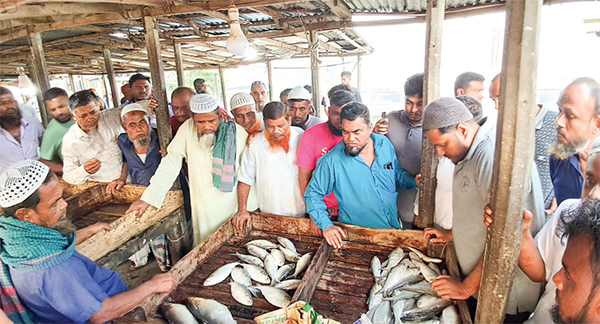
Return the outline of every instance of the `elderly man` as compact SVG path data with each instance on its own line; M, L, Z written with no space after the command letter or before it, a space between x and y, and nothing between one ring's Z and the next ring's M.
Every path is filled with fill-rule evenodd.
M342 121L340 116L342 108L349 103L355 101L355 97L351 92L344 90L339 90L331 93L330 100L331 106L325 111L328 116L328 121L317 125L307 130L303 135L300 141L296 162L299 169L299 182L302 195L304 195L313 173L317 165L317 161L342 141ZM333 192L323 198L330 216L338 216L338 203ZM311 232L315 235L321 235L321 231L315 223L311 221Z
M224 122L220 120L218 104L214 98L207 94L200 94L193 97L191 103L192 118L183 124L167 149L168 154L163 158L155 174L150 180L150 184L139 201L132 204L127 212L136 211L141 215L151 205L159 209L164 201L165 195L179 174L184 157L190 166L189 171L189 182L191 198L193 232L195 245L199 244L236 213L237 209L237 182L235 178L235 172L240 161L248 136L243 128L233 122ZM248 209L253 210L257 208L256 195L251 191L248 202Z
M20 313L36 323L104 323L124 315L136 307L149 296L155 293L170 292L177 283L169 274L161 274L129 292L118 273L101 267L75 250L75 246L101 230L110 229L108 225L99 223L75 232L73 224L66 217L67 204L62 198L62 189L56 175L50 171L48 167L38 161L26 160L12 165L0 175L0 205L3 209L0 219L0 235L2 242L0 257L3 270L2 291L16 290L20 299L30 314Z
M234 225L240 230L244 228L250 220L250 215L246 206L251 187L256 187L259 208L261 212L285 216L304 217L306 210L298 180L298 169L294 164L299 141L303 133L301 129L291 126L291 119L287 113L288 108L285 104L275 101L267 104L263 110L265 126L265 131L259 134L252 142L244 153L238 181L238 211L234 218Z
M351 81L352 73L349 71L343 71L341 74L341 84L344 85L351 87L352 91L351 91L354 95L356 99L357 102L362 102L361 94L359 90L355 88L350 85Z
M550 149L549 170L554 188L557 205L570 198L578 198L582 191L583 173L585 169L587 157L594 139L600 135L600 85L594 80L590 78L580 78L575 80L562 91L558 100L559 114L556 120L557 132L557 142Z
M481 102L483 98L484 84L485 78L481 75L477 73L473 72L464 72L459 75L455 80L454 89L455 96L466 95L471 97Z
M91 90L82 90L72 95L69 99L68 104L73 118L76 122L63 137L62 153L63 157L63 179L70 184L79 184L89 181L110 182L121 177L122 173L122 156L117 143L117 138L121 132L120 109L110 109L100 112L96 95Z
M332 224L323 198L333 192L339 203L339 222L374 228L402 228L402 224L398 219L396 206L397 190L416 188L415 178L411 176L399 165L393 146L386 137L371 132L370 114L368 108L360 103L353 102L346 105L341 111L342 130L343 142L338 144L320 160L304 195L308 213L323 232L323 235L329 244L340 249L344 233L341 228Z
M447 276L440 276L432 283L432 287L444 299L466 300L478 291L481 277L483 254L486 238L486 227L481 221L481 215L489 199L493 169L495 128L485 125L490 121L484 120L475 122L471 113L464 103L454 98L442 97L431 102L424 110L423 127L436 149L438 155L447 157L455 164L452 203L453 208L452 235L447 236L436 229L426 231L426 239L439 238L441 242L453 241L462 273L466 277L463 282L458 282ZM516 276L506 311L510 320L521 319L521 313L532 311L537 301L539 286L529 280L520 270ZM536 168L532 165L532 175L526 205L534 211L535 217L530 229L536 234L543 224L545 219L540 183Z
M380 120L375 125L374 132L386 136L393 144L400 164L412 177L420 173L422 150L422 126L423 100L423 74L419 73L408 78L404 84L405 104L404 110L399 110L390 112L387 117ZM414 219L414 203L417 193L416 189L405 190L398 192L398 198L397 205L399 216L404 224L405 228L412 228L412 224Z
M194 80L193 84L196 91L196 94L200 94L207 93L207 89L205 81L203 78L198 78Z
M265 129L264 122L262 118L262 113L256 113L256 104L252 96L244 92L233 94L230 104L230 110L236 123L244 128L249 135L252 135L262 131Z
M18 104L11 91L4 87L0 87L0 146L2 149L2 154L0 154L0 174L9 166L15 162L27 159L39 160L38 150L44 134L44 129L40 122L36 118L30 117L22 117Z
M172 92L171 97L171 105L173 109L173 116L170 117L170 123L172 128L173 134L176 134L180 126L186 121L192 117L192 114L190 108L190 103L191 99L194 94L193 90L187 87L178 87Z
M51 88L43 94L45 105L48 111L53 118L48 124L42 143L40 153L40 161L50 167L53 172L61 176L63 171L62 150L62 146L63 138L69 129L75 122L72 118L68 105L68 95L66 91L60 88Z
M258 112L262 112L262 110L268 101L268 94L266 85L261 81L256 81L252 83L250 93L254 99L256 104L256 109Z
M304 130L307 130L313 126L325 122L320 118L319 118L309 114L313 108L311 94L303 87L299 86L294 88L289 92L288 97L289 114L292 119L292 126L300 127Z

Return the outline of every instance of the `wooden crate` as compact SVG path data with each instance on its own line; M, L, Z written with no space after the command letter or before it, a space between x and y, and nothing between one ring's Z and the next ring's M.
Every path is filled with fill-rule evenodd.
M452 276L457 277L459 273L453 247L450 243L445 248L430 246L423 236L423 232L414 230L379 230L344 224L339 224L347 234L343 249L335 250L321 238L308 235L309 231L309 219L288 217L251 212L252 220L249 230L237 234L231 222L225 223L205 241L200 244L174 266L170 273L180 282L170 294L157 294L148 298L142 305L149 319L156 320L162 318L157 308L165 302L173 302L184 303L188 297L212 298L228 306L235 319L240 323L254 323L254 317L276 309L261 297L255 298L253 307L246 307L236 302L231 296L228 281L209 287L203 287L203 282L213 271L223 265L238 260L230 254L236 252L247 254L244 243L256 239L267 239L275 242L278 236L286 237L293 241L299 253L316 252L310 265L304 275L302 283L293 296L293 301L302 300L309 302L320 314L345 324L355 322L367 309L366 300L370 289L374 284L374 278L370 270L371 259L376 255L385 260L390 252L397 247L414 247L429 252L431 256L443 257ZM463 301L459 306L463 323L472 323L466 305Z

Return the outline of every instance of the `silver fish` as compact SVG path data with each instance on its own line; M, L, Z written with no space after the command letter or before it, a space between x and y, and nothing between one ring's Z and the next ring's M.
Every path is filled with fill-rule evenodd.
M167 303L160 306L160 309L170 324L199 324L195 317L185 305L173 303Z
M212 299L207 299L196 297L190 297L187 301L187 305L192 314L202 321L207 323L216 324L236 324L236 322L226 306Z
M415 307L415 300L413 299L407 299L405 300L399 300L393 303L392 306L392 310L394 317L395 321L393 322L396 324L402 324L401 315L405 312Z
M312 251L303 255L299 259L296 265L296 267L294 273L291 277L296 277L301 273L308 268L308 264L309 265L313 255Z
M272 249L270 252L271 256L277 261L277 266L281 267L282 266L285 264L285 256L281 250L277 249Z
M267 240L261 239L257 239L259 240L254 240L247 243L246 242L246 246L252 245L265 249L274 249L278 248L278 245L275 243L271 242Z
M399 289L397 289L392 292L390 297L385 297L384 300L396 301L401 300L405 300L418 298L421 294L416 292Z
M392 322L393 315L390 302L388 301L382 301L376 309L371 319L372 323L384 324L388 324Z
M252 280L250 276L246 270L242 268L241 268L236 267L231 270L231 277L234 281L247 287L252 285Z
M440 324L440 322L438 318L434 316L430 319L421 321L402 321L402 323L407 324Z
M367 302L371 299L373 295L377 293L381 293L382 288L382 284L376 282L370 290L367 300Z
M247 288L247 287L234 281L230 283L232 297L241 304L247 306L252 306L253 302L252 296L250 292Z
M216 270L204 281L203 285L206 286L210 286L215 285L225 280L230 274L232 269L238 265L240 264L236 262L233 262L220 267Z
M264 258L264 263L265 267L264 268L269 275L272 283L275 279L275 275L278 269L277 262L273 256L269 254Z
M273 282L279 282L285 278L291 273L292 273L296 265L294 264L288 264L279 268L275 274L275 276Z
M395 288L406 285L419 279L418 277L419 273L418 269L413 268L409 269L403 266L397 266L391 270L389 274L383 287L383 292L385 293Z
M397 248L391 252L388 256L387 263L385 267L385 269L391 269L397 265L406 255L406 254L402 248Z
M279 248L283 253L285 257L286 260L290 262L298 262L300 255L296 252L294 252L284 247L280 246L279 247Z
M424 280L413 284L402 287L403 290L416 292L421 294L425 294L437 297L437 293L431 288L431 284L428 282Z
M428 320L435 319L437 314L439 314L442 310L437 308L423 309L417 307L404 312L403 312L400 318L403 323L407 323L411 321L418 323L427 321Z
M381 292L377 292L370 296L367 302L368 302L368 308L369 310L377 307L383 302L383 295Z
M265 267L264 266L262 259L258 257L251 255L249 255L241 254L237 252L232 255L235 255L241 260L249 264L253 264L261 267Z
M424 309L439 308L443 309L452 304L452 301L444 300L440 298L429 295L421 295L423 296L419 297L416 304L418 308Z
M282 237L277 237L277 241L278 241L280 245L286 248L295 253L297 253L297 251L292 241L286 238Z
M431 269L435 271L438 276L441 275L442 275L442 273L438 266L437 265L437 264L431 262L429 263L428 264L428 265Z
M421 273L425 279L429 282L433 282L438 275L434 270L421 261L413 261L419 268Z
M376 256L374 256L371 262L371 270L374 276L376 277L380 277L381 275L381 263L380 259Z
M287 280L281 281L276 284L272 287L284 290L292 290L298 288L302 281L303 280L297 279L289 279Z
M461 322L460 316L455 306L454 305L450 305L443 310L441 316L440 315L440 320L441 324L460 324Z
M277 307L283 308L288 306L292 298L284 291L280 289L268 286L254 286L259 289L267 301L271 304Z
M409 251L409 256L410 260L412 260L414 262L422 262L422 258L417 254L411 251L410 253Z
M415 253L425 262L441 263L442 261L441 259L429 257L419 250L411 247L409 247L410 250Z
M262 284L270 284L271 281L269 276L267 272L262 268L255 265L245 264L241 264L248 273L252 279L253 280Z
M247 245L247 249L250 254L263 260L269 253L264 249L254 245Z

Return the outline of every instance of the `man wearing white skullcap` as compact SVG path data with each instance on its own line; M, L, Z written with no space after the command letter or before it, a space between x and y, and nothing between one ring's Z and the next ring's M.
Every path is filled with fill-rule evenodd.
M198 94L193 96L190 105L193 117L185 122L180 128L167 149L168 154L163 158L155 174L150 180L150 184L139 201L132 204L127 212L136 211L141 215L151 205L157 208L162 206L167 192L177 177L182 166L183 158L188 162L189 168L189 182L191 202L194 245L198 244L219 228L222 224L234 215L237 209L237 182L236 175L248 135L244 128L233 122L225 122L221 120L219 113L219 106L214 98L207 94ZM255 210L257 206L255 193L251 191L248 203L248 210Z
M321 118L310 115L310 111L313 109L312 98L311 94L303 87L299 86L294 88L289 92L288 97L289 114L292 119L292 126L300 127L304 130L306 130L313 126L317 125L324 122Z
M254 98L250 94L243 92L233 94L230 104L230 109L236 123L243 127L250 136L264 130L264 123L261 112L257 113L256 110L256 104Z
M118 273L101 267L76 251L75 246L101 230L111 230L107 224L99 223L77 231L66 215L67 202L62 198L62 188L55 174L43 163L31 160L23 160L12 165L0 175L0 205L3 209L0 219L0 268L2 273L0 284L3 292L17 291L18 295L3 295L2 307L13 321L43 323L104 323L124 315L136 307L146 298L154 293L170 292L177 283L169 274L160 274L137 288L129 291Z

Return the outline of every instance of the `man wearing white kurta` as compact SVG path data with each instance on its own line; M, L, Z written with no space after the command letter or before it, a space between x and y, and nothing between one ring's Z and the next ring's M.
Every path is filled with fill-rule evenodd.
M291 126L291 117L287 116L287 106L280 102L270 102L263 108L263 116L265 124L265 131L258 134L244 154L240 170L238 188L238 211L234 219L234 223L239 230L250 218L246 204L251 187L256 187L259 208L261 212L284 216L305 217L306 209L300 189L298 174L298 168L295 164L297 148L304 130Z
M168 153L162 160L155 174L150 180L150 184L139 201L133 203L127 212L136 211L141 215L149 205L160 208L164 201L166 194L179 174L184 157L188 165L194 245L199 244L215 231L237 211L237 191L235 178L229 174L216 175L212 164L224 161L223 172L235 172L238 168L247 139L247 133L242 127L232 122L224 122L219 119L219 108L214 98L207 94L196 94L192 99L190 105L194 117L187 120L180 128L167 149ZM227 157L218 161L216 151L223 144L231 149L230 156L235 155L231 165L227 166ZM249 196L248 203L249 208L257 208L255 195L252 191ZM226 131L228 135L222 144L221 139Z

